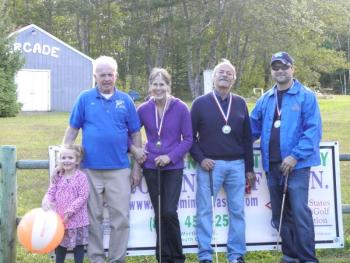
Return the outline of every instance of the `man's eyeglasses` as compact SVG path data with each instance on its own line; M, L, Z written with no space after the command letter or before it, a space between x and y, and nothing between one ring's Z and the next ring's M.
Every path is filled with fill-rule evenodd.
M288 65L283 64L281 65L272 65L271 67L273 71L277 71L281 69L283 70L287 70L291 67Z

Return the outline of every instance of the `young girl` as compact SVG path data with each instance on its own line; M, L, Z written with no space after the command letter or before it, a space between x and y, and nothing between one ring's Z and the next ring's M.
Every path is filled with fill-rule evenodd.
M89 194L89 186L87 177L83 172L78 169L83 156L83 151L81 147L76 145L65 145L60 148L58 158L58 165L55 169L51 179L50 185L42 203L42 208L45 210L54 209L61 217L65 227L64 237L61 243L55 250L56 256L56 263L64 263L67 249L73 249L75 263L83 263L84 255L84 245L87 245L88 241L88 223L87 202Z

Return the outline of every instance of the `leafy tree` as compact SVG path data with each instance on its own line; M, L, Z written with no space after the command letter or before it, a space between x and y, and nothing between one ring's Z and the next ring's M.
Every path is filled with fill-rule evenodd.
M20 105L17 101L16 87L15 80L15 75L17 71L21 68L23 62L21 58L19 53L13 52L11 43L12 44L11 40L7 38L6 25L9 25L9 22L5 20L0 20L0 117L12 117L16 115L20 110ZM4 3L0 8L0 16L5 17L6 10L6 6Z
M243 95L251 95L254 87L267 89L271 86L270 62L271 54L283 50L288 52L296 59L296 77L308 85L315 87L324 87L337 89L340 84L342 91L349 85L350 37L350 1L340 0L329 1L317 0L292 0L288 1L272 0L133 0L126 1L113 0L8 0L9 14L17 26L34 23L95 59L98 55L111 55L117 59L119 66L119 86L126 90L136 89L143 94L147 94L147 77L153 66L165 67L172 73L173 83L173 91L177 96L194 98L202 93L202 71L212 67L222 58L226 58L233 62L237 69L236 92Z

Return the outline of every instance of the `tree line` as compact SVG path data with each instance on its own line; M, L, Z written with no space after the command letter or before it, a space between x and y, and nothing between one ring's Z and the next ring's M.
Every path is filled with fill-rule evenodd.
M147 93L147 76L153 67L165 67L172 73L174 94L191 100L202 93L203 70L210 69L222 58L228 58L237 68L236 92L246 96L252 95L253 88L262 88L266 90L271 84L269 63L271 55L278 51L287 51L295 58L296 77L312 88L340 93L349 90L350 32L350 0L291 0L287 1L275 0L112 0L3 0L2 13L8 20L4 32L9 33L23 26L34 23L74 47L93 58L103 55L110 55L117 59L119 66L119 85L126 90L137 90L143 94Z

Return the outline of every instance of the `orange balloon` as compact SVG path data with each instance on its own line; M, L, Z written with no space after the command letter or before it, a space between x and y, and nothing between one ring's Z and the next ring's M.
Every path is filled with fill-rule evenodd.
M45 211L41 208L35 208L24 215L19 224L17 228L17 236L20 243L27 251L34 253L41 254L45 254L50 252L54 250L61 242L63 238L64 234L64 226L62 221L59 215L55 212L53 210Z

